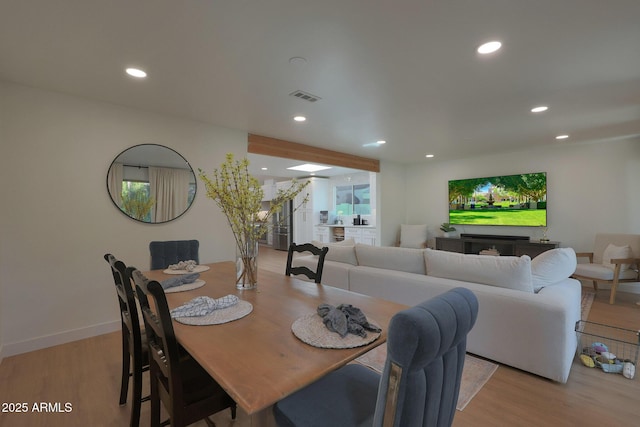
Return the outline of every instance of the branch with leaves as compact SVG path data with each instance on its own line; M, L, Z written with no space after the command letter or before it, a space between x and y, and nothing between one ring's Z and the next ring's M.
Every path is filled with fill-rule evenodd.
M279 190L267 211L261 211L262 207L263 191L257 179L250 174L248 169L249 163L248 159L235 160L233 153L227 153L225 162L208 177L203 170L199 168L199 177L204 183L207 197L213 200L222 211L226 217L233 233L240 257L244 258L243 262L251 257L253 248L256 242L269 231L272 226L271 222L275 213L280 211L285 202L293 199L306 188L309 183L293 181L291 186L285 190ZM252 263L246 261L244 265L251 268ZM307 194L301 204L307 203L308 199ZM257 274L257 272L250 271L245 274ZM294 210L300 207L296 206Z
M125 213L131 217L144 222L146 217L155 204L155 198L148 196L142 191L130 191L125 193L123 191L121 208Z

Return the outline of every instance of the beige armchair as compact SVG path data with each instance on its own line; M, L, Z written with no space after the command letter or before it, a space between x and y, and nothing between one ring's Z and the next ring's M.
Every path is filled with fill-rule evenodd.
M598 283L607 283L611 285L610 304L615 304L615 298L618 284L622 282L640 282L640 235L626 234L606 234L596 234L593 252L582 252L576 253L579 262L572 277L581 280L589 280L593 282L594 289L598 291ZM590 263L580 262L580 258L588 258Z
M423 248L427 247L428 233L428 225L415 225L401 224L399 239L395 246L398 246L408 248Z

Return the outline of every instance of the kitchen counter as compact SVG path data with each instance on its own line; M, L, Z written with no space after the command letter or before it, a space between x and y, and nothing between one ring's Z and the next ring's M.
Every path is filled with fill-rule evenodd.
M333 228L337 227L348 228L376 228L376 226L374 225L366 224L368 225L363 225L343 224L316 224L317 227L328 227Z

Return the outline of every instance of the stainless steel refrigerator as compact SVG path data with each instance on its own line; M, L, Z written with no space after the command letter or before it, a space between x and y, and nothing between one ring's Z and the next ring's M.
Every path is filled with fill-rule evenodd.
M273 215L273 248L277 250L282 250L287 251L289 246L292 241L293 221L293 201L290 200L285 202L280 210Z

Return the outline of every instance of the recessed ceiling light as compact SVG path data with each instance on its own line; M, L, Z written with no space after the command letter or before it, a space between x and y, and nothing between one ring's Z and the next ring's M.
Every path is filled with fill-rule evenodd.
M134 68L127 68L126 71L127 74L133 77L140 78L145 78L147 75L148 74L144 71L140 69Z
M267 167L263 167L262 166L261 170L265 171L269 169Z
M378 140L376 143L380 145L384 144L387 142L384 140Z
M531 109L531 112L536 113L543 112L549 109L548 108L547 106L546 106L538 106Z
M293 170L307 172L315 172L328 169L331 169L331 167L324 166L313 164L304 164L300 165L287 168L289 170Z
M569 138L569 135L565 134L563 135L559 135L554 138L560 140Z
M293 119L298 122L302 122L306 121L306 117L304 116L295 116Z
M426 154L425 157L428 158L432 158L435 156L432 154Z
M480 46L476 49L479 54L487 54L492 53L500 49L502 45L501 42L497 41L492 41L485 43Z

